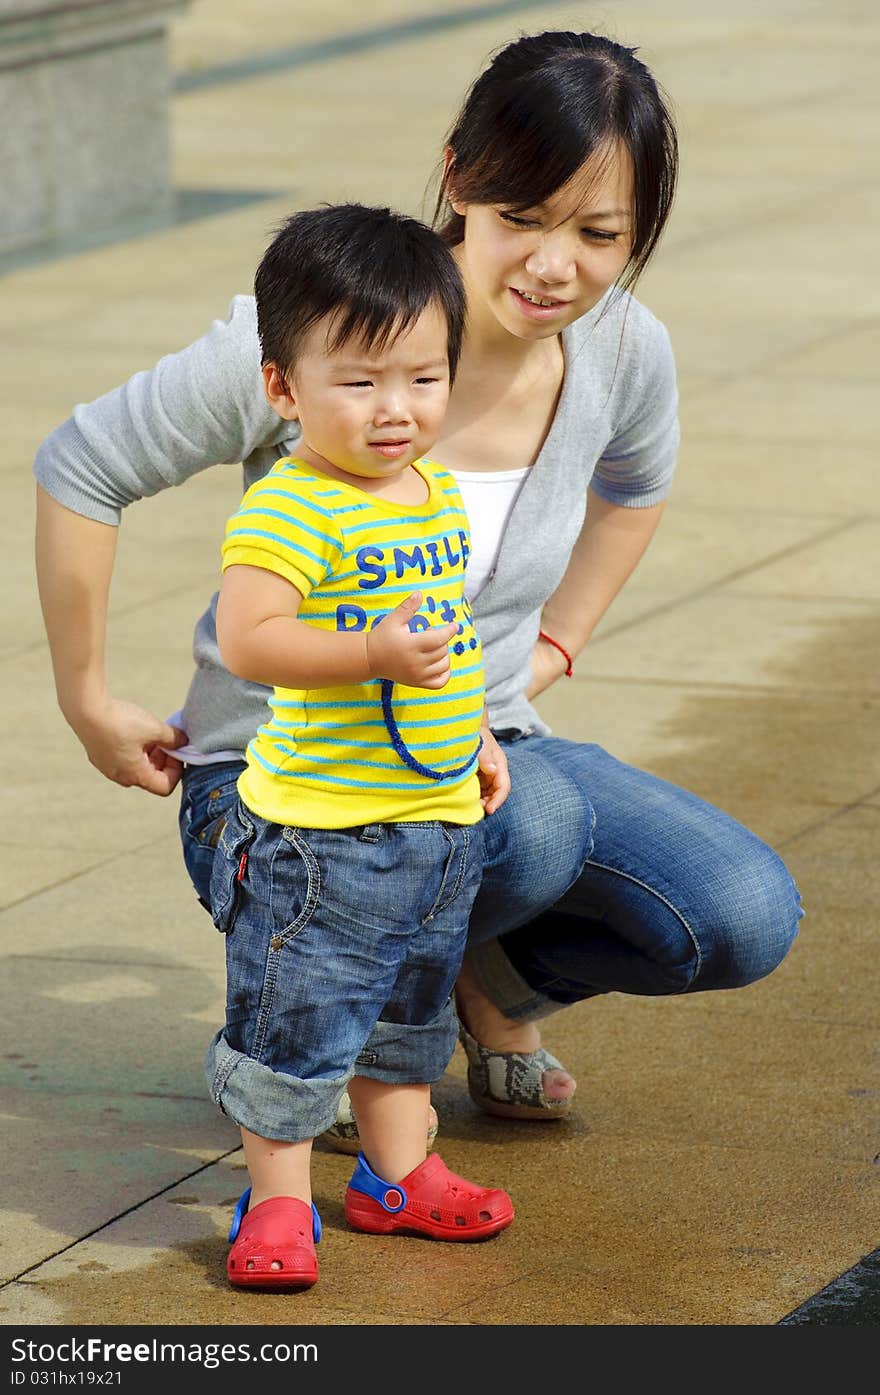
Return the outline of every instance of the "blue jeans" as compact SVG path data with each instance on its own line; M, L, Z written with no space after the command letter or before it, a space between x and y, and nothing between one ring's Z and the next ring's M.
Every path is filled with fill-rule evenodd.
M502 807L484 821L485 857L483 880L471 915L468 949L486 993L508 1017L525 1020L541 1018L573 1002L611 991L642 995L665 995L741 987L765 977L782 962L795 938L802 911L796 886L779 856L742 825L692 794L618 760L596 745L536 735L502 740L510 767L512 791ZM198 894L206 904L215 830L236 798L235 780L241 766L188 768L184 778L181 817L185 860Z
M214 853L210 892L214 923L226 936L226 1022L207 1050L206 1071L213 1100L235 1121L262 1137L297 1142L317 1135L335 1123L340 1098L353 1073L393 1084L432 1083L444 1075L458 1035L451 995L465 948L469 915L483 869L483 828L437 822L376 824L332 831L286 827L264 821L238 801L229 811Z

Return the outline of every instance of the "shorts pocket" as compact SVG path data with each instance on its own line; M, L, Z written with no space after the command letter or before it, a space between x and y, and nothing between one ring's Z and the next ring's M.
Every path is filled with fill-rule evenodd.
M231 773L226 771L216 778L210 790L205 794L198 792L193 796L185 796L181 812L182 835L200 847L212 850L217 847L229 812L238 798L236 785L242 767L234 766Z
M256 835L256 827L239 799L228 814L220 836L214 858L210 887L211 915L216 928L227 935L233 927L239 901L241 884L244 875L247 853Z

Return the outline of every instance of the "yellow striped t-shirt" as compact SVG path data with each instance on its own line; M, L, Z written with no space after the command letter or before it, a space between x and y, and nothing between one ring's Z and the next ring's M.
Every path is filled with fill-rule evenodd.
M446 469L422 459L414 464L429 488L429 498L421 505L397 504L325 475L295 458L284 458L248 490L227 525L221 566L241 564L266 568L289 580L303 595L298 618L321 628L343 632L367 630L415 589L423 593L422 607L410 623L414 629L456 621L461 630L450 646L451 675L444 689L426 690L375 679L354 685L306 689L275 688L269 703L273 715L247 747L247 767L238 781L239 794L250 809L271 822L302 827L339 828L369 823L438 820L471 825L483 817L476 763L485 692L482 655L463 587L469 544L467 517L457 485Z

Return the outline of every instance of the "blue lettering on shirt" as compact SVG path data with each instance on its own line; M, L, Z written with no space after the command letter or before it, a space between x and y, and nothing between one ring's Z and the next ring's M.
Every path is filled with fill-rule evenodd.
M342 603L337 606L336 615L336 631L341 632L358 632L365 630L367 618L366 613L361 607L348 603Z
M419 570L420 574L424 577L426 570L425 559L421 547L416 545L411 553L397 546L393 550L395 569L396 578L402 578L407 567Z
M358 582L358 588L363 589L375 589L383 584L387 577L387 570L381 563L384 557L384 549L372 547L361 547L356 554L357 565L361 572L366 574L367 580L363 575Z

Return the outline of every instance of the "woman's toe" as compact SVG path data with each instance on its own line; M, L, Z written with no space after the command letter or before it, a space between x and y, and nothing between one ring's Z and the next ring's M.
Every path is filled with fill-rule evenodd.
M559 1101L571 1098L576 1090L576 1081L567 1071L559 1069L551 1069L542 1073L542 1087L545 1098L551 1101Z

